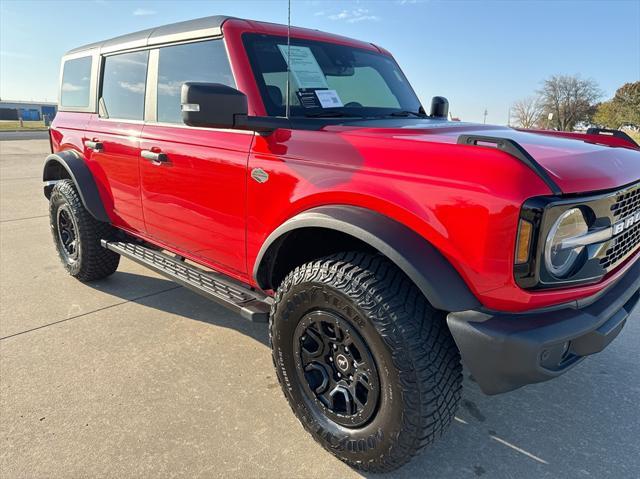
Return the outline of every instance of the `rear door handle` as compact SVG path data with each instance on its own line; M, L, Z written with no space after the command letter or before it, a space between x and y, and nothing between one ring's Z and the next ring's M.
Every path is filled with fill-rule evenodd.
M153 164L160 165L169 161L168 156L164 153L160 152L156 152L149 150L141 150L141 157L145 159L150 160Z
M85 140L84 143L85 147L94 151L102 151L104 147L102 142L97 141Z

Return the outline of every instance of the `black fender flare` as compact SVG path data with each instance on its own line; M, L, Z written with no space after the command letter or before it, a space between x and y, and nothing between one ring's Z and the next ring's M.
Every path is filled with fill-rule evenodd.
M398 266L416 285L435 308L451 312L480 308L480 303L470 290L458 272L451 264L434 246L413 230L389 217L368 209L346 205L316 207L303 212L286 221L269 235L260 249L254 266L253 275L256 282L262 289L270 289L268 276L270 269L269 261L274 261L282 239L290 232L300 228L315 227L325 228L343 232L364 242L377 250Z
M60 168L64 169L70 178L75 184L83 204L86 209L93 217L99 221L109 223L110 219L105 209L94 178L89 168L79 153L73 150L68 150L48 155L43 165L43 180L45 183L44 192L46 197L49 198L54 181L62 179Z

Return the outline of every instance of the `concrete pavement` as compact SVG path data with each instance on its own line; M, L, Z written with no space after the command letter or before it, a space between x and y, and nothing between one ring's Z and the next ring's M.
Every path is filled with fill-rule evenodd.
M49 147L46 140L0 142L0 478L148 477L327 478L361 477L317 445L304 431L287 406L272 369L265 325L247 323L232 313L124 259L116 275L87 286L68 277L59 264L50 235L40 169ZM466 379L462 406L449 433L433 447L392 477L467 478L571 478L636 477L640 467L640 424L638 402L640 395L640 315L636 311L619 338L604 352L593 357L559 379L495 397L484 396L473 381Z

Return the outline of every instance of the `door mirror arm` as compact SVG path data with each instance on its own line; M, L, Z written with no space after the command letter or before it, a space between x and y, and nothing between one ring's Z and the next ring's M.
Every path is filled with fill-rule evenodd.
M241 115L234 115L234 128L238 129L254 131L263 134L268 134L279 128L291 128L291 124L290 120L284 117L268 117Z

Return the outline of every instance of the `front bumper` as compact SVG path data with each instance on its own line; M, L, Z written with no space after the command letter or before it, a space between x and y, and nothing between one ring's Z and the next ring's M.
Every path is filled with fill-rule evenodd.
M490 313L474 310L451 313L447 316L448 325L459 349L464 363L485 394L498 394L515 389L527 384L545 381L561 375L589 355L602 351L620 332L634 307L638 304L640 297L640 259L611 287L593 302L582 301L574 307L550 311L514 314L506 313Z

